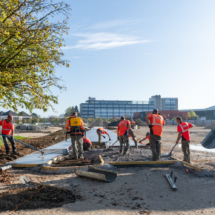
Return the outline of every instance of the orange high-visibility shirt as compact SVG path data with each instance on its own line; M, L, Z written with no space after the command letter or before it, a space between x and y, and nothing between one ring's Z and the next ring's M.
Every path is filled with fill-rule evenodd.
M189 128L192 128L193 126L192 124L185 122L181 122L177 127L177 131L182 133L182 140L190 141L190 135Z
M98 129L101 133L102 134L108 134L106 130L102 128L98 128L97 131Z
M126 131L128 134L128 127L130 124L129 120L122 120L124 121L120 121L120 123L118 125L118 129L117 129L119 132L119 136L121 136L125 135Z
M84 144L85 143L90 143L88 144L92 145L91 141L89 140L90 139L84 136L83 139Z
M10 134L13 129L14 131L14 126L12 122L9 122L9 123L5 120L1 120L0 123L1 126L2 124L2 134L7 135L9 135Z
M70 119L68 119L65 126L67 130L70 130ZM82 132L81 133L83 134L84 134L84 125L82 120L81 119L81 124L80 128ZM76 116L72 116L69 118L73 118ZM81 132L79 132L76 133L73 134L81 134L79 133Z
M165 121L164 121L162 116L158 114L150 114L149 113L148 118L150 121L151 126L152 124L152 129L149 131L153 134L161 137L162 136L163 128L164 124L165 126Z

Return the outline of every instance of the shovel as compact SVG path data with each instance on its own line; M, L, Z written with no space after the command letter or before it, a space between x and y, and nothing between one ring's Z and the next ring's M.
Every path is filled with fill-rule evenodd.
M169 157L173 155L172 152L176 146L178 144L176 143L172 149L169 154L164 155L163 157Z
M117 141L118 143L118 140L114 142L109 148L109 149L116 144Z
M48 187L56 189L64 190L65 191L70 191L67 189L62 188L51 186L52 185L47 185L40 183L33 182L26 176L24 175L20 177L21 182L26 185L36 185Z

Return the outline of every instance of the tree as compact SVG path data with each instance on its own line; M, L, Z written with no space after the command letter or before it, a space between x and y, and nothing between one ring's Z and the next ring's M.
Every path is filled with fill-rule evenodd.
M66 117L70 117L73 113L74 112L78 112L78 107L77 106L73 107L74 106L67 108L65 111L64 117L65 116Z
M79 114L78 106L76 104L75 108L75 112L78 112Z
M193 119L197 116L195 112L193 111L191 111L187 113L188 120L189 119Z
M197 117L196 113L193 111L191 111L191 116L193 120L195 117Z
M55 75L55 70L56 66L65 65L69 67L68 63L62 59L63 54L60 48L64 45L63 35L67 33L68 29L67 24L66 17L60 22L54 24L52 17L56 17L58 14L62 20L62 14L68 16L70 10L70 6L62 2L58 3L53 3L49 0L8 0L4 1L0 1L0 58L0 106L7 108L12 108L17 111L18 106L28 109L31 111L35 108L42 109L46 111L49 106L53 109L52 103L58 103L58 98L51 92L50 88L54 86L62 90L66 88L59 84L60 78Z

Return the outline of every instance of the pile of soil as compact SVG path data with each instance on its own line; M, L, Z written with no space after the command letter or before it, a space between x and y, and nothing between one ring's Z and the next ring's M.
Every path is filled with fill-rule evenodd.
M65 130L62 130L55 132L43 137L27 139L24 139L20 142L23 142L36 148L41 149L48 147L65 140ZM17 159L31 153L35 151L35 150L20 143L16 142L17 150L20 154L20 156L15 155L11 154L10 156L6 155L4 146L3 145L0 149L0 165L3 165L10 161ZM10 148L10 152L12 152L12 148L10 142L9 144Z
M147 124L145 122L138 118L139 119L134 119L134 120L136 124L136 125L141 126L147 126Z
M211 123L211 124L206 126L205 129L213 129L211 128L215 127L215 122Z
M83 159L66 159L57 163L51 165L54 167L58 167L73 166L81 166L92 165L93 161L90 159L85 158Z
M18 206L25 201L34 193L33 197L19 207L16 211L28 209L49 208L55 208L60 207L65 204L71 203L75 203L77 199L81 199L81 197L68 190L68 191L56 189L48 187L42 188L38 193L37 191L42 187L29 187L27 188L20 188L22 189L17 188L10 190L8 193L0 194L0 202L1 200L0 208L0 212L9 211L7 210L11 211L13 210Z
M110 123L109 121L105 120L97 120L91 124L90 127L98 126L105 127Z
M116 121L115 121L108 124L107 126L118 126L118 125L120 121L120 120Z

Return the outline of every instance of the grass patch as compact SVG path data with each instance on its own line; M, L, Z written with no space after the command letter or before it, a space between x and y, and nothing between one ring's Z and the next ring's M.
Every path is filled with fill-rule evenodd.
M20 140L26 139L30 139L31 137L15 136L14 135L14 139L18 140L22 141ZM0 147L4 145L1 138L3 137L1 135L0 142Z

